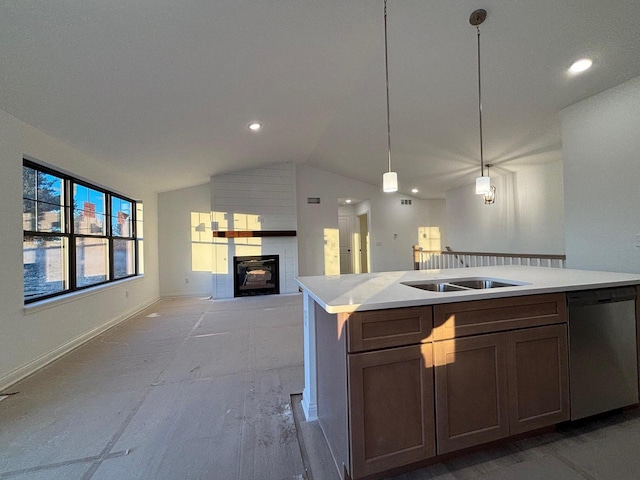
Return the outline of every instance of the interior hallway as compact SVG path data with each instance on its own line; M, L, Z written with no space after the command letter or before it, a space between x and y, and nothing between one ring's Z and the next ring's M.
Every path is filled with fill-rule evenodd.
M0 477L23 480L60 479L68 480L189 479L253 479L280 480L301 478L304 471L290 405L290 394L303 390L302 296L297 294L212 301L194 298L165 299L89 342L4 392L15 393L0 401Z

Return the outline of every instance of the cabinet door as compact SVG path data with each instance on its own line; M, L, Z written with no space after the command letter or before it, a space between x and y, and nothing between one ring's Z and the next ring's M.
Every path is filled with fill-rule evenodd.
M435 360L436 424L438 454L441 454L492 441L508 436L509 432L507 377L505 343L505 334L488 334L472 337L435 342L434 347Z
M507 337L510 425L510 434L516 434L555 424L569 419L569 390L567 333L566 324L508 332Z
M432 344L426 344L348 355L351 470L351 476L355 479L435 456L435 439L433 393Z

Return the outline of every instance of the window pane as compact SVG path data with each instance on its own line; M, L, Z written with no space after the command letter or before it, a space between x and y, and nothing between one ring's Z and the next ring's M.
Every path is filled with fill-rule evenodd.
M36 223L36 202L27 198L23 198L23 230L30 231L37 231Z
M43 232L62 232L64 227L63 206L64 199L63 188L64 183L60 177L44 173L28 167L23 167L23 230Z
M76 238L76 279L77 287L82 287L107 281L108 277L108 243L107 239L97 238Z
M143 276L144 272L144 242L141 238L138 241L138 274Z
M143 204L141 203L136 203L136 232L137 238L141 239L144 238L143 223L143 215L144 217L143 208Z
M47 204L27 199L23 199L23 229L29 231L57 233L63 232L64 223L63 210L59 205L55 209L51 204Z
M38 171L37 173L36 180L37 191L36 193L38 202L51 204L55 209L55 207L59 208L61 204L62 190L62 179L58 177Z
M78 184L74 184L74 193L73 198L75 234L82 234L106 235L105 208L105 194L99 191Z
M32 236L23 239L24 292L24 299L27 300L60 292L68 289L68 279L66 257L66 239L62 237L38 237Z
M37 174L35 170L29 167L23 166L23 198L35 200L36 198L36 178Z
M144 215L143 210L143 203L136 203L136 235L138 239L138 274L144 274L144 244L143 239L144 235L143 226L143 219Z
M114 196L112 198L112 207L111 211L112 217L111 221L112 229L112 235L120 237L132 237L132 202L127 201Z
M114 239L114 278L121 278L135 274L135 240L128 240Z

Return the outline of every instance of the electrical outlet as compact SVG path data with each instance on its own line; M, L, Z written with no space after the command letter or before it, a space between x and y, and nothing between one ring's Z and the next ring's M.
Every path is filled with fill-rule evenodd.
M189 284L189 278L185 278L185 284Z
M638 248L640 248L640 233L636 234L635 235L635 246Z
M125 298L129 298L129 292L127 289L125 292Z

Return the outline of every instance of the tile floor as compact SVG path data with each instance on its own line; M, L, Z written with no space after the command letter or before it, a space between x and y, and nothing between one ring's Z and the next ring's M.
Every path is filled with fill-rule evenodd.
M128 480L139 479L203 479L274 480L301 479L304 471L291 410L290 395L303 390L302 345L302 302L300 294L215 301L192 298L165 299L84 345L3 393L18 392L0 401L0 479Z

